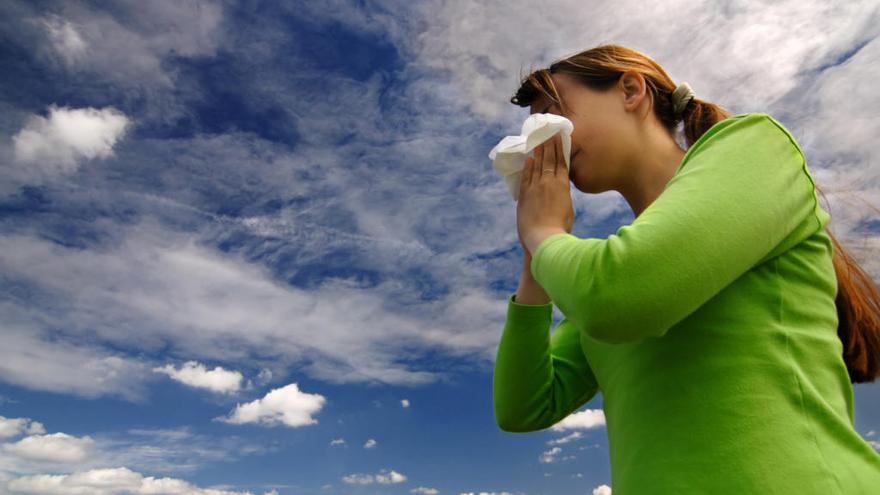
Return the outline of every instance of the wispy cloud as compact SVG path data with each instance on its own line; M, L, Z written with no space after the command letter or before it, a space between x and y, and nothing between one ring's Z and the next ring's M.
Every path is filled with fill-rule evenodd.
M184 480L166 477L162 478L147 476L124 467L94 469L69 474L53 475L44 474L24 476L10 480L7 487L15 493L26 493L50 495L64 495L74 493L87 493L97 495L120 495L134 493L142 494L163 493L172 493L182 495L253 495L248 491L234 491L199 487ZM264 495L277 495L277 491L272 490Z
M0 428L5 437L0 445L0 487L4 481L49 473L87 472L121 466L140 472L176 474L189 474L209 464L234 462L243 457L277 452L279 446L249 441L236 435L225 435L217 438L194 432L189 427L167 428L132 428L120 431L99 431L91 434L78 436L62 432L46 433L41 423L28 418L0 418ZM42 479L38 476L34 478L24 478L32 481Z
M394 470L382 469L376 474L369 474L355 473L347 475L342 478L342 481L348 484L364 485L375 484L394 484L401 483L407 480L406 476Z

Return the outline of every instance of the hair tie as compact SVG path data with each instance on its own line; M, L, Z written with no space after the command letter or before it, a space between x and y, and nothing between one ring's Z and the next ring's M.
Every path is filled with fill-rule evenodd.
M675 89L672 96L673 112L676 116L680 116L689 101L694 98L694 92L687 82L682 82Z

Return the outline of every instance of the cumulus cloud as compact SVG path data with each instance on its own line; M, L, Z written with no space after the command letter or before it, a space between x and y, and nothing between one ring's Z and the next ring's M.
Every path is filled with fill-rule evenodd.
M410 401L407 399L402 399L401 402L402 407L407 408L410 406Z
M363 447L366 449L370 449L375 448L376 444L377 446L377 441L373 439L368 439L364 445Z
M343 481L348 484L358 484L362 485L373 484L394 484L406 481L407 477L400 473L393 470L381 469L378 474L366 474L356 473L347 475L342 478Z
M610 486L606 485L603 484L593 489L592 494L593 495L610 495L612 494L612 490Z
M45 433L45 429L42 423L26 418L6 418L0 414L0 439L14 437L21 434L32 435Z
M551 431L561 431L573 429L586 429L597 428L605 425L605 418L603 409L586 409L588 410L578 411L571 414L551 427Z
M346 444L344 439L340 438L336 439L331 440L330 444L331 446L340 445L344 445Z
M89 448L94 442L91 437L87 436L81 438L58 432L58 433L28 436L14 443L3 444L3 449L7 452L23 458L35 460L42 460L54 462L75 462L83 459L88 452Z
M154 372L165 374L175 380L191 387L207 389L218 393L234 393L240 389L243 376L240 372L227 370L217 365L213 370L208 370L205 365L194 361L188 361L178 368L170 364L154 368Z
M169 477L159 478L144 475L125 467L94 469L86 471L57 475L41 474L24 476L8 481L8 489L17 493L52 495L88 494L95 495L160 494L177 495L254 495L248 491L236 491L202 488L183 480ZM269 495L276 491L264 494Z
M297 427L319 423L312 416L320 411L326 402L326 398L319 394L312 394L301 392L296 382L283 387L272 390L262 398L243 404L238 404L228 417L220 417L215 419L228 423L237 424L255 423L270 426L280 425L292 427Z
M439 495L439 490L435 488L432 488L420 486L410 490L410 493L422 495Z
M52 104L49 108L49 116L31 115L23 128L13 137L15 160L41 168L45 173L69 173L75 171L81 161L96 158L105 158L112 155L113 148L129 126L131 121L125 114L112 107L100 108L76 108L62 107Z

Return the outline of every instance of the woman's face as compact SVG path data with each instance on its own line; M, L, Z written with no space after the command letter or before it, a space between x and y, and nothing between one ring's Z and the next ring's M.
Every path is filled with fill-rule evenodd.
M633 100L627 98L623 88L630 83L628 79L604 92L593 90L575 81L565 74L553 74L552 77L562 100L566 106L565 112L543 95L530 106L530 113L550 113L567 117L573 124L569 177L578 190L589 193L597 193L616 189L630 173L628 163L632 163L631 158L638 154L638 144L632 120Z

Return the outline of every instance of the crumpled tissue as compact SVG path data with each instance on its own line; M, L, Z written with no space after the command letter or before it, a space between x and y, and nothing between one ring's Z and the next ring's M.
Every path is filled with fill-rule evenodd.
M527 157L533 155L532 151L535 147L559 133L561 135L566 167L570 167L571 140L570 136L573 130L573 124L569 119L555 114L538 113L529 115L522 124L521 134L517 136L506 136L490 151L489 157L493 162L493 169L505 179L512 198L517 201L520 187L521 173Z

